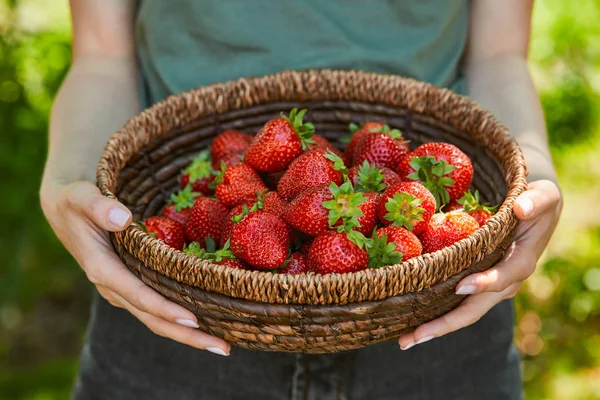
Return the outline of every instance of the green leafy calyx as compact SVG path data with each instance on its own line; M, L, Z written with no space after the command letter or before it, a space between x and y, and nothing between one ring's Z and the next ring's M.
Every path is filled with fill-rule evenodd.
M432 156L426 156L422 157L413 157L408 164L416 171L408 175L409 179L421 182L433 195L436 201L437 207L439 209L450 202L449 194L446 188L454 186L454 180L448 176L455 168L455 166L448 164L446 160L438 160Z
M491 214L495 213L498 207L499 206L491 206L490 202L480 203L479 192L476 190L474 194L470 191L467 191L462 198L457 201L463 208L467 212L481 210L485 211Z
M225 162L221 161L220 167L220 171L213 171L215 176L214 180L213 180L209 186L211 189L215 189L217 185L223 182L225 173L227 169L227 164L226 166Z
M363 204L368 199L361 193L355 193L351 182L346 182L339 186L333 182L330 185L330 190L333 196L333 199L322 203L323 207L329 209L328 220L330 227L335 228L339 231L349 232L360 225L358 218L364 215L359 206ZM336 226L340 220L340 225Z
M398 192L400 193L395 193L393 197L388 198L385 207L388 212L385 216L385 219L392 222L392 225L403 226L411 232L416 221L423 221L422 215L425 211L425 209L421 207L422 199L418 198L411 194L404 192Z
M216 248L216 244L212 238L206 238L206 248L202 248L198 242L192 242L188 245L184 246L183 253L194 255L202 259L216 261L214 262L219 262L225 259L235 259L236 257L230 249L230 244L229 240L224 244L223 248L219 249Z
M388 134L391 137L396 140L403 139L402 131L398 129L391 129L387 124L380 127L375 127L370 129L371 132L379 132Z
M192 187L188 184L184 189L178 191L178 192L171 195L169 203L174 205L175 211L181 211L184 209L192 207L194 204L195 200L200 194L192 191Z
M204 150L195 157L192 161L190 165L185 168L184 173L189 175L189 181L192 183L201 179L208 178L216 172L212 168L208 150Z
M384 233L379 237L374 233L371 239L366 242L368 257L368 266L371 268L378 268L390 265L398 264L402 262L402 253L396 250L396 243L392 242L388 243L386 234Z
M370 164L365 160L362 165L358 168L357 173L357 181L355 187L356 190L360 192L374 192L381 193L385 189L387 185L383 183L384 175L381 169L377 167L373 164Z
M327 150L327 153L323 155L328 160L333 162L333 168L338 171L339 171L345 176L347 175L348 171L348 170L343 160L337 155L330 150Z
M242 207L242 213L236 215L231 218L231 221L235 223L238 223L244 219L244 217L248 215L250 211L247 206L247 205L244 204Z
M289 116L287 116L283 113L281 113L281 117L289 122L293 127L302 143L302 149L305 150L311 145L315 145L316 144L312 138L312 135L316 132L313 124L309 122L304 122L303 118L307 111L306 109L299 110L295 108L290 111Z

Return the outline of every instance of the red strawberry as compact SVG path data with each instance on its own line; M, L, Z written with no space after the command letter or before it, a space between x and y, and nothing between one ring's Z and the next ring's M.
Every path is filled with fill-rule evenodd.
M303 152L310 144L315 144L311 137L314 132L314 126L309 123L304 123L302 119L307 110L301 110L293 109L290 113L288 118L282 113L280 118L276 118L267 122L254 138L245 155L245 162L252 166L256 170L260 172L276 172L285 170L291 162Z
M308 256L309 251L312 244L313 240L311 237L309 240L305 241L302 245L299 250L300 253L306 256Z
M178 191L177 194L172 194L169 204L162 210L162 215L168 218L176 221L184 225L186 224L189 217L196 198L199 194L192 191L192 187L188 185L183 189Z
M327 230L329 226L328 220L329 210L322 206L322 203L332 199L333 197L328 185L324 184L307 190L298 195L286 208L282 216L284 220L291 226L311 236L316 236Z
M379 168L365 161L364 161L362 165L353 167L348 170L348 178L352 183L357 191L369 192L368 191L380 193L384 191L387 187L402 182L401 178L392 170L388 168Z
M447 143L427 143L418 147L412 152L405 156L397 166L397 171L403 180L411 180L420 182L432 192L440 208L451 201L461 198L470 186L473 176L473 166L468 156L455 146Z
M245 202L255 202L257 198L257 193L260 193L267 189L264 183L258 174L248 164L239 164L228 168L217 176L216 196L223 204L230 208Z
M403 227L397 226L389 226L377 230L375 234L378 238L383 238L385 234L386 244L394 243L394 251L401 253L401 261L406 261L422 254L422 245L418 238L414 234Z
M243 217L243 219L235 224L231 233L231 248L234 254L240 259L252 266L261 269L274 269L282 265L286 260L290 242L288 227L282 219L272 214L266 212L262 210L258 210Z
M349 126L351 134L348 144L343 154L345 159L351 164L353 159L355 150L358 145L370 132L377 131L381 129L385 126L384 122L375 121L364 123L360 128L355 124L353 123Z
M234 219L238 220L238 221L242 219L244 215L248 214L249 210L252 206L247 203L243 203L236 206L230 210L228 214L223 223L220 235L220 239L219 242L222 247L225 243L230 240L232 230L235 224Z
M442 213L434 214L426 230L420 236L421 242L423 246L424 253L430 253L451 245L458 241L463 239L469 236L479 229L479 225L477 221L467 213L458 211L454 211L449 213Z
M449 205L444 208L448 211L462 209L474 218L476 219L480 226L483 226L496 211L497 206L491 206L488 202L481 204L479 197L479 192L475 191L474 195L471 191L467 191L463 197L457 201L452 201Z
M227 168L231 167L235 165L238 165L243 163L244 156L243 153L230 153L221 158L217 164L214 160L213 163L213 167L216 169L222 169L223 164L226 168Z
M175 249L180 250L182 249L185 243L183 226L178 222L163 216L152 216L145 220L141 228L146 230L152 236Z
M365 160L380 168L385 167L395 169L400 161L408 153L409 148L400 131L396 129L391 129L386 125L378 131L370 132L357 146L354 153L353 161L353 165L361 165Z
M287 170L278 183L278 191L281 196L288 201L293 199L299 194L307 189L332 182L334 182L339 185L342 183L342 172L335 168L345 169L343 161L338 157L321 149L317 149L301 155L290 164ZM331 158L338 161L332 161Z
M359 246L349 239L348 233L344 232L328 231L316 237L310 248L309 253L308 260L310 268L316 272L322 274L355 272L367 268L368 260L367 252L362 242Z
M322 136L317 134L313 134L312 139L315 143L315 145L309 145L308 148L309 151L318 148L322 149L326 151L330 151L342 159L343 155L342 152L338 149L330 142Z
M221 249L216 249L215 242L210 239L206 240L206 250L196 242L192 242L187 246L184 247L183 252L187 254L191 254L203 259L213 261L214 264L227 266L232 268L245 269L245 265L242 261L238 260L230 249L230 244L228 240Z
M210 162L208 155L208 151L202 151L197 157L193 159L190 165L184 169L183 174L180 179L180 185L183 190L190 183L192 187L192 191L207 195L211 195L215 191L210 187L214 177L211 161Z
M199 242L202 247L208 238L218 241L220 237L223 224L229 211L225 205L214 199L206 197L199 197L195 202L185 228L185 235L189 242L194 241Z
M262 199L263 205L263 209L267 212L277 216L281 217L284 211L288 204L285 200L283 200L277 192L272 191L265 194Z
M211 145L210 152L214 167L219 170L220 166L220 162L227 156L233 154L243 154L248 148L254 136L244 133L234 129L230 130L225 130L215 137Z
M392 225L403 226L417 235L424 231L431 217L434 213L436 208L435 200L432 194L422 185L416 182L404 182L388 187L381 197L377 207L377 213L380 220L384 225Z
M349 231L353 229L362 233L361 218L363 224L372 228L374 217L372 210L372 199L367 202L368 197L361 193L355 193L350 183L346 182L338 187L334 182L329 185L323 185L304 191L293 200L284 211L283 218L289 225L310 236L316 236L333 227ZM361 207L365 207L365 213Z
M304 254L298 253L292 253L289 258L287 265L278 272L282 274L287 274L294 275L311 272L311 270L308 264L307 258Z

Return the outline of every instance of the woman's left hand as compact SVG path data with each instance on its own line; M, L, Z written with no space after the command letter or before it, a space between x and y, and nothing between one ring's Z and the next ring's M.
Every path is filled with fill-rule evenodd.
M494 306L503 300L514 297L524 280L534 272L537 262L548 243L558 222L562 205L560 191L552 181L540 180L529 184L528 190L521 194L515 203L513 209L520 221L514 240L503 261L488 270L468 276L458 283L456 293L469 296L457 308L445 315L422 325L412 332L402 335L399 339L400 348L405 350L413 346L444 335L475 323Z

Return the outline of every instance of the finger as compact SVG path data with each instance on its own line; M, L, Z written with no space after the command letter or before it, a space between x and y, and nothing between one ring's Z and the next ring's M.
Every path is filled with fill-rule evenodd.
M83 267L92 283L105 287L131 304L140 311L151 314L158 318L188 327L198 328L196 316L190 311L179 305L168 300L148 286L128 270L114 252L109 248L88 252L92 255L83 262Z
M126 207L115 200L102 195L97 187L88 182L78 182L70 187L66 192L67 200L71 206L81 214L88 218L101 228L108 231L120 231L130 225L132 218L131 212Z
M513 207L514 212L520 220L530 220L535 218L544 213L557 208L561 198L559 189L554 183L548 180L539 180L529 184L528 189L519 196L516 200Z
M112 291L100 285L97 285L96 288L100 295L112 305L119 308L124 308L124 305L119 302L113 295Z
M514 295L520 286L520 282L512 285L503 292L487 292L467 297L464 302L455 309L444 315L436 319L422 325L412 332L402 335L398 340L401 349L406 350L414 345L423 343L435 338L468 326L478 321L484 315L495 305L509 296Z
M460 295L476 294L484 292L502 292L513 283L524 280L530 276L535 270L537 262L537 258L534 252L530 250L533 242L536 239L529 235L521 242L517 244L513 243L503 261L497 264L493 267L485 271L467 276L458 283L456 293Z
M126 309L148 327L153 333L199 349L206 350L219 355L228 356L230 353L230 344L221 339L196 329L182 326L163 320L152 315L139 310L125 299L115 295L119 302L123 303Z

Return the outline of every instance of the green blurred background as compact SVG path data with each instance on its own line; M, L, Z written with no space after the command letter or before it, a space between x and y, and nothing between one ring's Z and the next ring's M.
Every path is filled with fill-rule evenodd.
M70 63L70 27L67 1L21 0L0 0L0 338L0 399L67 399L72 385L88 314L90 286L81 271L56 239L45 221L38 204L38 189L46 151L47 118L53 97ZM595 203L600 201L600 125L598 116L600 91L600 0L538 0L535 7L531 53L531 68L544 105L553 154L565 199L563 217L555 235L535 274L527 281L517 299L518 323L515 329L517 343L523 355L523 375L528 399L600 399L600 214Z

